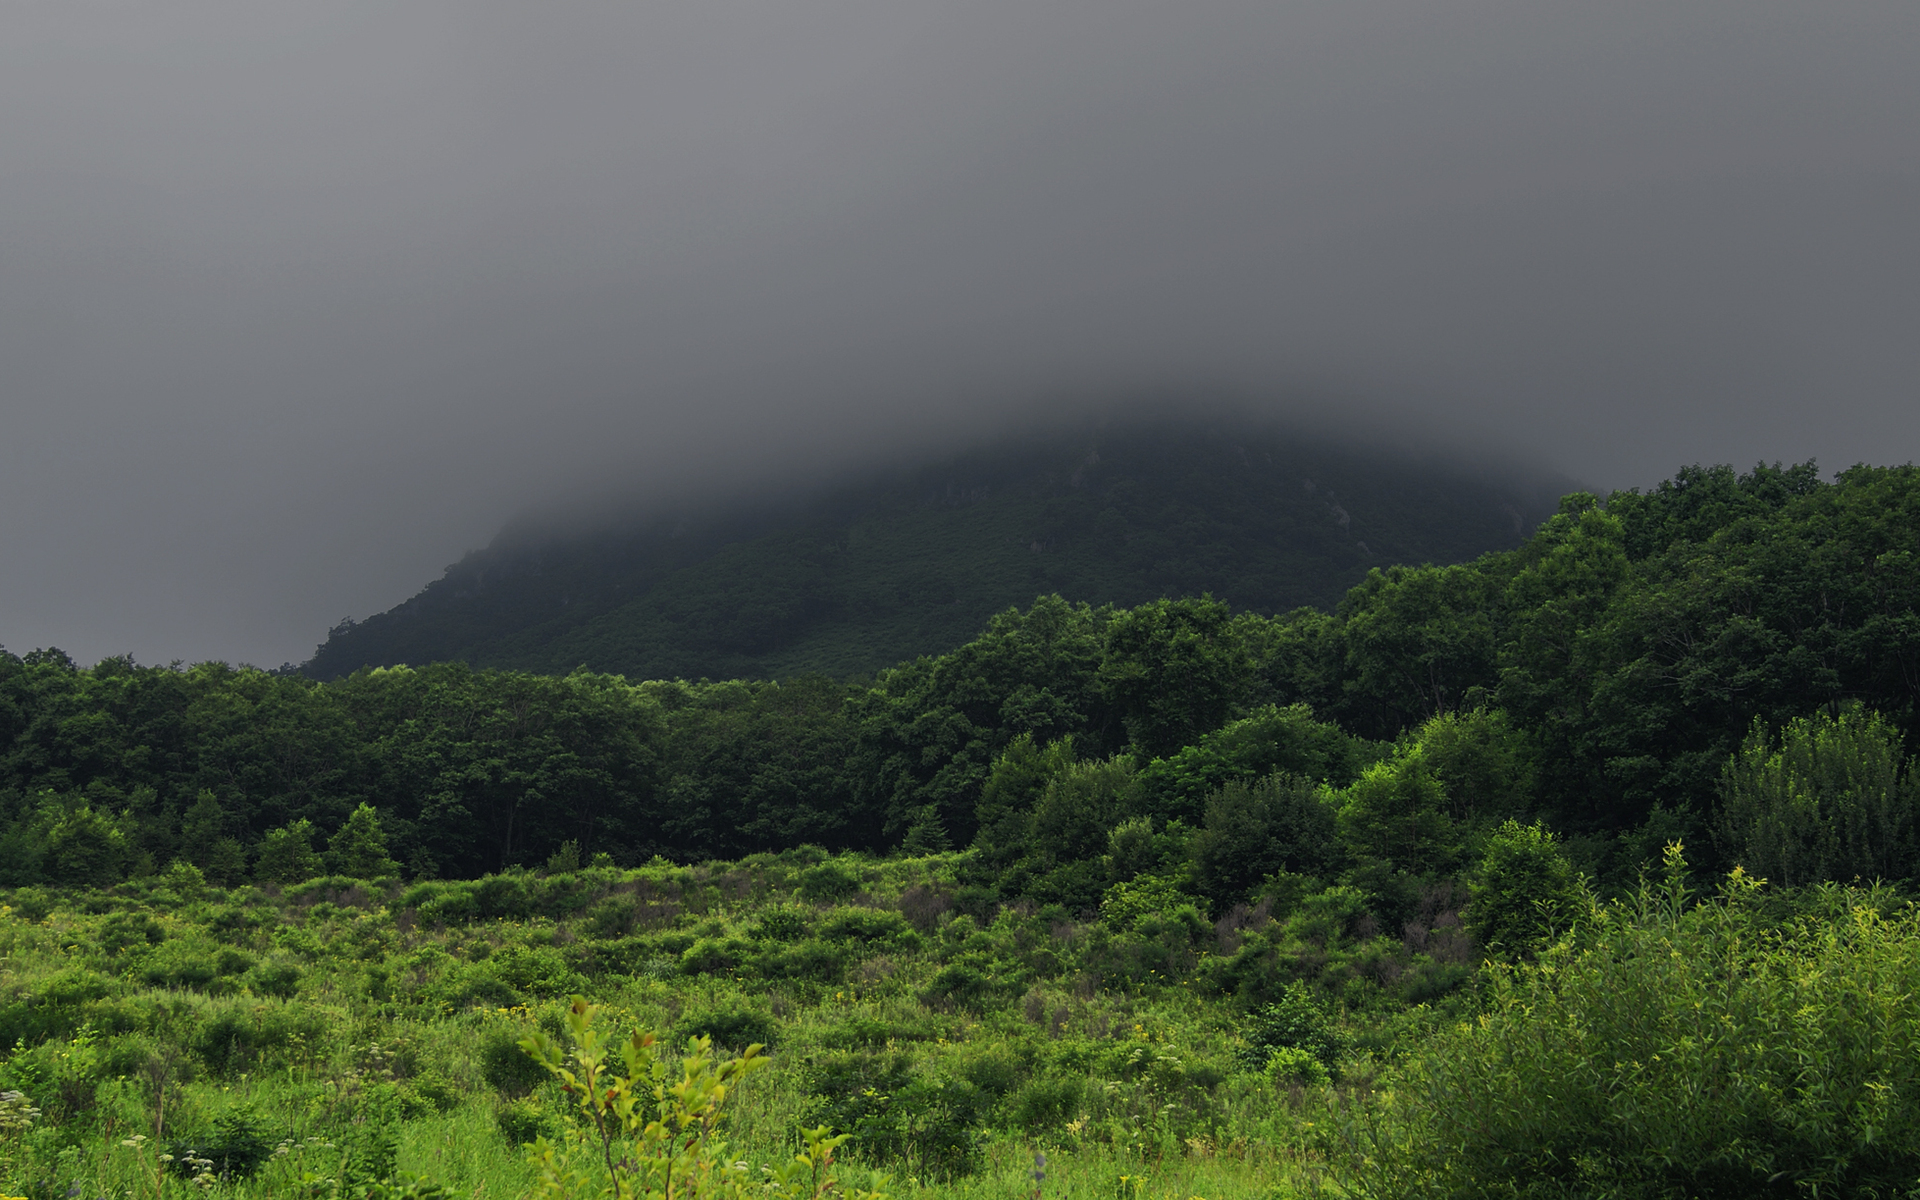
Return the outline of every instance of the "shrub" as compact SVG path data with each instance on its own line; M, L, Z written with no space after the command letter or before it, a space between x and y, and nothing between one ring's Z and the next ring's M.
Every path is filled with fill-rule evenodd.
M749 936L755 940L785 943L796 942L806 936L811 923L807 914L794 908L774 908L763 912L749 931Z
M1326 1012L1303 985L1296 983L1289 986L1278 1001L1264 1005L1253 1012L1243 1027L1244 1046L1238 1056L1243 1066L1258 1070L1267 1070L1278 1051L1296 1051L1318 1061L1327 1071L1333 1068L1341 1049L1341 1042Z
M402 1116L409 1119L447 1112L458 1106L461 1096L459 1090L448 1080L437 1072L429 1070L402 1081L395 1086Z
M1309 1050L1282 1046L1273 1048L1264 1069L1268 1078L1284 1086L1325 1086L1331 1082L1330 1072L1324 1062Z
M1443 1197L1564 1194L1717 1197L1905 1194L1920 1156L1920 996L1910 984L1920 972L1920 915L1908 907L1889 914L1883 895L1828 885L1812 894L1820 910L1778 925L1758 902L1758 884L1738 872L1708 904L1689 905L1684 859L1670 846L1665 886L1647 887L1597 914L1585 945L1551 947L1539 960L1490 973L1485 1016L1478 1022L1443 1028L1396 1084L1391 1102L1361 1131L1350 1185L1365 1196Z
M213 948L196 940L181 939L165 943L148 956L137 973L139 981L153 987L206 990L219 975Z
M457 1008L479 1008L492 1009L513 1007L521 1003L522 997L519 991L495 974L486 963L464 964L442 981L439 990L444 1001Z
M1490 836L1472 884L1472 899L1465 915L1467 927L1481 947L1509 954L1526 954L1554 933L1562 931L1586 908L1583 884L1555 838L1538 823L1526 826L1509 819Z
M1723 771L1718 836L1725 852L1750 872L1789 886L1816 882L1909 878L1915 873L1915 851L1920 848L1920 779L1903 767L1899 732L1880 715L1852 707L1836 718L1823 714L1789 723L1776 745L1758 722Z
M1059 1128L1074 1118L1082 1103L1085 1087L1084 1081L1074 1076L1054 1076L1031 1079L1015 1093L1009 1105L1009 1118L1015 1127L1031 1135L1042 1133Z
M495 1115L496 1125L502 1136L511 1144L516 1146L525 1145L555 1135L562 1126L556 1117L537 1101L530 1099L520 1099L505 1103L498 1108Z
M676 1032L682 1037L709 1037L715 1046L739 1052L754 1044L769 1046L776 1041L777 1022L768 1014L736 1004L723 1006L688 1014L680 1020Z
M701 938L682 953L680 963L682 971L688 974L706 974L727 971L739 967L753 956L754 948L751 943L737 938Z
M981 885L969 885L960 888L953 894L953 907L956 912L970 917L978 923L985 924L990 923L997 913L999 906L998 896L993 888Z
M569 995L586 986L585 978L572 968L562 953L552 947L532 946L508 946L491 956L486 967L508 986L528 995L553 997Z
M202 1023L189 1040L190 1049L215 1075L232 1076L264 1064L310 1061L326 1044L329 1030L323 1017L312 1009L278 1003L241 1003L228 1001Z
M631 894L608 896L588 909L582 923L591 936L601 939L613 939L623 937L631 933L638 917L639 903Z
M255 966L247 978L247 985L258 994L287 999L297 994L303 972L297 964L283 960L268 960Z
M788 947L774 947L762 952L754 961L754 968L767 979L803 979L823 983L835 982L843 976L850 956L847 947L813 939Z
M988 1098L969 1082L915 1069L913 1061L900 1054L855 1052L828 1056L809 1067L805 1087L813 1098L810 1117L851 1136L853 1149L869 1161L896 1165L921 1178L951 1178L969 1173L977 1166L980 1147L979 1127L989 1109Z
M219 1179L230 1181L250 1177L272 1156L277 1138L260 1118L246 1111L236 1110L227 1113L216 1119L211 1130L203 1135L176 1140L170 1149L175 1158L170 1165L176 1174L189 1179L198 1173L189 1159L196 1158L211 1163L206 1169Z
M825 941L853 943L868 947L894 949L911 949L921 945L920 935L904 917L897 912L869 909L849 908L836 911L818 928L817 936Z
M503 1028L495 1024L481 1037L477 1054L484 1080L497 1091L509 1096L525 1096L547 1078L546 1070L523 1051L519 1043L524 1032L517 1028Z
M858 876L843 863L836 861L827 861L807 868L800 873L798 892L803 899L816 902L839 900L851 895L859 890L861 882Z
M1143 875L1115 884L1108 888L1100 903L1101 920L1117 933L1131 930L1140 919L1150 914L1172 909L1187 900L1178 890L1173 880L1162 876Z

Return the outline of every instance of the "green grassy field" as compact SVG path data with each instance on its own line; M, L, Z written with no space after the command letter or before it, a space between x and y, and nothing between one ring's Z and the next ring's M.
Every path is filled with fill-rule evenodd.
M1913 1195L1920 1186L1920 913L1895 891L1827 884L1777 891L1740 873L1699 894L1675 845L1658 881L1607 904L1582 893L1558 934L1512 962L1496 958L1430 1004L1413 1002L1389 955L1334 954L1340 935L1310 911L1231 913L1215 925L1173 912L1091 916L990 903L958 882L963 855L876 859L804 850L700 866L515 873L456 883L317 879L282 891L208 888L190 866L96 892L10 891L0 903L0 1195L37 1200L162 1200L200 1195L346 1200L604 1196L607 1174L643 1178L646 1141L616 1137L603 1157L577 1102L608 1082L569 1095L521 1042L580 1046L570 996L590 996L603 1033L656 1032L668 1100L683 1065L767 1046L769 1062L724 1096L723 1119L682 1158L729 1185L673 1193L803 1200L825 1194L770 1173L801 1150L806 1127L844 1131L834 1195L1137 1200L1278 1200L1292 1196L1432 1197ZM1236 1001L1220 983L1233 939L1270 947L1265 966L1296 981L1264 1005ZM576 1182L557 1186L529 1157L544 1144Z
M317 882L283 892L203 888L188 871L81 896L16 891L0 924L0 1034L11 1047L0 1081L40 1110L28 1125L0 1136L0 1192L37 1199L192 1194L191 1151L218 1163L204 1187L237 1196L321 1196L352 1187L357 1155L379 1161L384 1138L399 1172L425 1176L464 1196L521 1196L531 1184L523 1141L565 1127L568 1102L514 1042L539 1027L557 1032L566 995L580 991L606 1007L615 1025L657 1031L673 1041L703 1032L725 1047L767 1042L773 1066L742 1085L724 1129L729 1155L759 1165L791 1157L800 1126L828 1123L858 1131L847 1178L897 1194L1031 1195L1035 1153L1046 1155L1044 1194L1102 1199L1273 1196L1311 1189L1324 1171L1318 1115L1331 1094L1248 1069L1238 1011L1175 980L1113 987L1078 965L1101 930L1049 915L1005 908L983 923L952 909L951 856L896 861L832 860L824 871L802 857L717 867L593 871L525 883L507 908L576 909L571 915L479 916L469 900L483 888Z

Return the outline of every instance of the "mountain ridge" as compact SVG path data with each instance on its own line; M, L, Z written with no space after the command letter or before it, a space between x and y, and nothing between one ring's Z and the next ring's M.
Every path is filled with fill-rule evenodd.
M476 665L560 673L579 666L638 677L778 677L815 671L846 677L961 643L994 612L1052 593L1099 605L1209 592L1240 608L1273 613L1305 605L1330 606L1371 568L1398 562L1457 562L1518 544L1572 485L1507 466L1483 466L1354 443L1248 417L1201 421L1160 416L1011 436L953 453L845 475L810 490L730 498L699 508L684 501L572 531L513 526L402 603L364 622L337 625L302 671L335 679L362 667L455 660Z

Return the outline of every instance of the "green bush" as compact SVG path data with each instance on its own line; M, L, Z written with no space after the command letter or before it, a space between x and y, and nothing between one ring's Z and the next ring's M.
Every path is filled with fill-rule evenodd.
M316 1010L291 1004L225 1001L202 1022L189 1039L189 1048L213 1074L228 1078L264 1065L308 1062L326 1050L330 1032L325 1018Z
M192 1179L198 1171L190 1158L211 1161L210 1171L220 1180L233 1181L250 1177L272 1156L279 1137L263 1120L250 1112L236 1110L221 1115L207 1132L196 1136L176 1139L169 1149L174 1157L169 1167L182 1178Z
M1273 1049L1263 1070L1269 1079L1284 1086L1325 1086L1331 1082L1331 1075L1325 1063L1309 1050L1282 1046Z
M496 1126L508 1143L517 1146L528 1144L538 1139L555 1135L561 1127L559 1119L538 1102L531 1099L520 1099L503 1104L496 1112Z
M1326 1010L1303 985L1296 983L1289 986L1278 1001L1261 1006L1252 1013L1242 1027L1244 1043L1237 1056L1243 1066L1257 1070L1266 1070L1277 1054L1283 1051L1292 1051L1307 1055L1329 1071L1336 1065L1342 1047L1341 1041Z
M852 1136L852 1148L867 1161L902 1169L922 1179L949 1179L970 1173L978 1164L981 1146L981 1126L990 1111L990 1098L968 1081L931 1072L900 1053L851 1053L827 1056L808 1067L805 1086L812 1098L808 1117Z
M573 968L559 950L545 946L506 946L489 958L487 968L493 975L518 992L531 996L554 997L566 996L582 990L587 986L585 978Z
M699 1036L709 1037L715 1046L734 1052L744 1051L751 1044L771 1045L775 1044L778 1027L776 1022L769 1014L738 1004L731 1004L683 1015L675 1030L683 1038Z
M1906 879L1916 874L1916 852L1920 850L1920 778L1903 762L1899 731L1883 717L1855 706L1835 717L1824 714L1789 722L1776 744L1759 722L1723 769L1718 835L1723 851L1753 874L1785 886L1831 881Z
M721 938L701 938L683 952L680 958L680 969L687 974L710 974L734 970L753 958L756 948L751 943L739 938L725 937Z
M396 1083L396 1091L402 1117L412 1119L450 1111L459 1105L461 1094L455 1085L436 1071L427 1070Z
M807 936L812 923L808 914L795 908L781 907L763 911L749 931L749 936L755 940L783 943L796 942Z
M479 1040L477 1056L484 1080L500 1093L512 1097L525 1096L548 1078L545 1069L519 1046L519 1040L526 1035L524 1030L490 1025Z
M817 902L840 900L860 890L861 882L860 877L840 861L828 861L804 869L799 876L798 894L804 899Z
M288 999L297 994L303 973L301 968L293 962L284 960L267 960L256 965L249 974L246 981L248 987L258 994Z
M910 950L922 945L922 937L901 914L892 911L857 908L836 910L819 925L816 936L827 942L845 942L876 949Z
M1589 907L1583 884L1555 838L1539 823L1524 826L1508 819L1489 838L1473 880L1471 902L1465 914L1467 927L1479 944L1490 951L1513 955L1527 954L1549 937L1564 931Z
M787 946L775 945L761 952L753 960L754 970L767 979L798 979L824 983L836 982L843 976L851 956L849 947L809 938L795 945Z
M1014 1127L1030 1135L1042 1134L1059 1128L1074 1118L1082 1105L1086 1082L1076 1076L1049 1076L1030 1079L1013 1095L1008 1105L1009 1119Z
M1371 1198L1576 1195L1724 1197L1910 1195L1920 1144L1920 1016L1920 913L1874 893L1829 885L1813 894L1822 911L1778 924L1759 902L1757 883L1737 873L1714 900L1692 906L1677 846L1670 848L1665 886L1649 887L1598 913L1583 945L1551 947L1536 964L1506 967L1489 975L1485 1014L1479 1021L1443 1027L1394 1086L1384 1109L1356 1128L1350 1186Z

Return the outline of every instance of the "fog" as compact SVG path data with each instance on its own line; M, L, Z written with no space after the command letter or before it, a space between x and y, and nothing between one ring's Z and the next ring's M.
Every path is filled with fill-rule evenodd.
M1515 455L1605 487L1646 486L1690 462L1907 462L1920 443L1920 8L1910 2L1376 0L1155 4L1115 0L656 0L648 3L114 4L10 4L0 45L0 645L165 660L302 661L335 620L392 607L517 514L611 492L697 497L986 437L1012 417L1111 396L1231 394L1349 432Z

